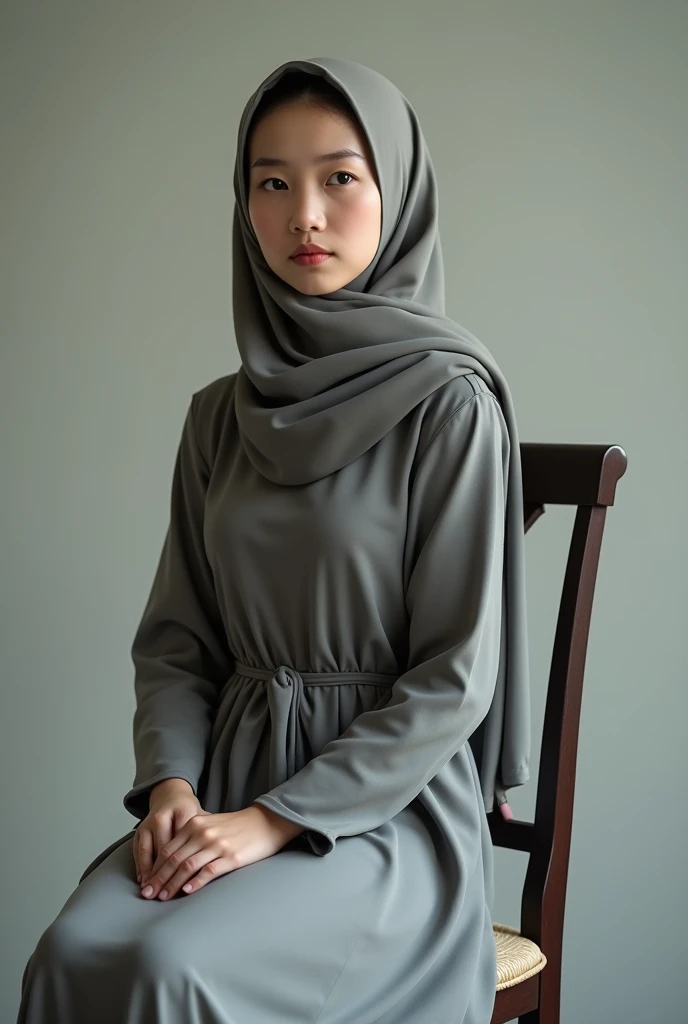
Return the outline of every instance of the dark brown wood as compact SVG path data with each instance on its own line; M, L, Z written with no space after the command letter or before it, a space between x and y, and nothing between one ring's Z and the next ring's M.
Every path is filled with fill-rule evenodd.
M532 823L515 819L505 821L499 814L492 814L488 817L493 845L531 853L534 841L534 828Z
M535 975L518 985L502 990L497 993L491 1024L505 1024L509 1021L519 1018L533 1009L537 1008L539 991L538 980L539 975Z
M534 505L561 504L576 506L613 506L616 483L626 470L627 458L623 449L617 445L524 443L520 445L522 467L524 504Z
M585 664L594 593L607 507L614 504L616 485L628 466L625 451L617 445L590 445L521 443L525 533L529 530L550 504L567 504L577 507L561 594L549 675L541 746L534 821L504 820L497 811L487 815L494 845L528 853L528 863L521 900L521 934L539 945L548 961L543 971L519 985L498 992L491 1024L503 1024L518 1017L522 1024L558 1024L559 1018L563 929L573 813L579 727Z

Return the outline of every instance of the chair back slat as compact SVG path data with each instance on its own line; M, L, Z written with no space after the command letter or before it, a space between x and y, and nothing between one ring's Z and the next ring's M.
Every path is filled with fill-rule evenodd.
M613 505L616 484L625 471L628 457L619 445L535 443L521 442L520 447L522 468L524 504L535 505L560 504L575 506Z

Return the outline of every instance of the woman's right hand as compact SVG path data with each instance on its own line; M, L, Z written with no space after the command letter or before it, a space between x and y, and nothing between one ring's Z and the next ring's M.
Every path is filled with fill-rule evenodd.
M133 842L133 851L138 881L143 886L147 880L159 852L193 816L205 813L198 799L194 794L190 784L182 779L174 778L164 780L152 788L149 799L149 812L136 830Z

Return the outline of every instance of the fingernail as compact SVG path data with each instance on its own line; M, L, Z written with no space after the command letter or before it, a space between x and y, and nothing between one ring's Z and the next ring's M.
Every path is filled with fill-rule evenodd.
M147 886L143 889L142 894L145 898L151 895L153 891L153 887L149 885L150 886Z
M165 889L161 891L160 895L160 899L164 900L168 898L168 893L166 889Z

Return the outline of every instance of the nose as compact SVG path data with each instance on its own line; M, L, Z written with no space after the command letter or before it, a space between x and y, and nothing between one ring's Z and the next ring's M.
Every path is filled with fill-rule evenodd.
M323 230L326 224L326 220L323 197L318 194L318 190L310 189L304 189L299 192L294 192L290 220L290 230L295 233L306 233L311 230Z

